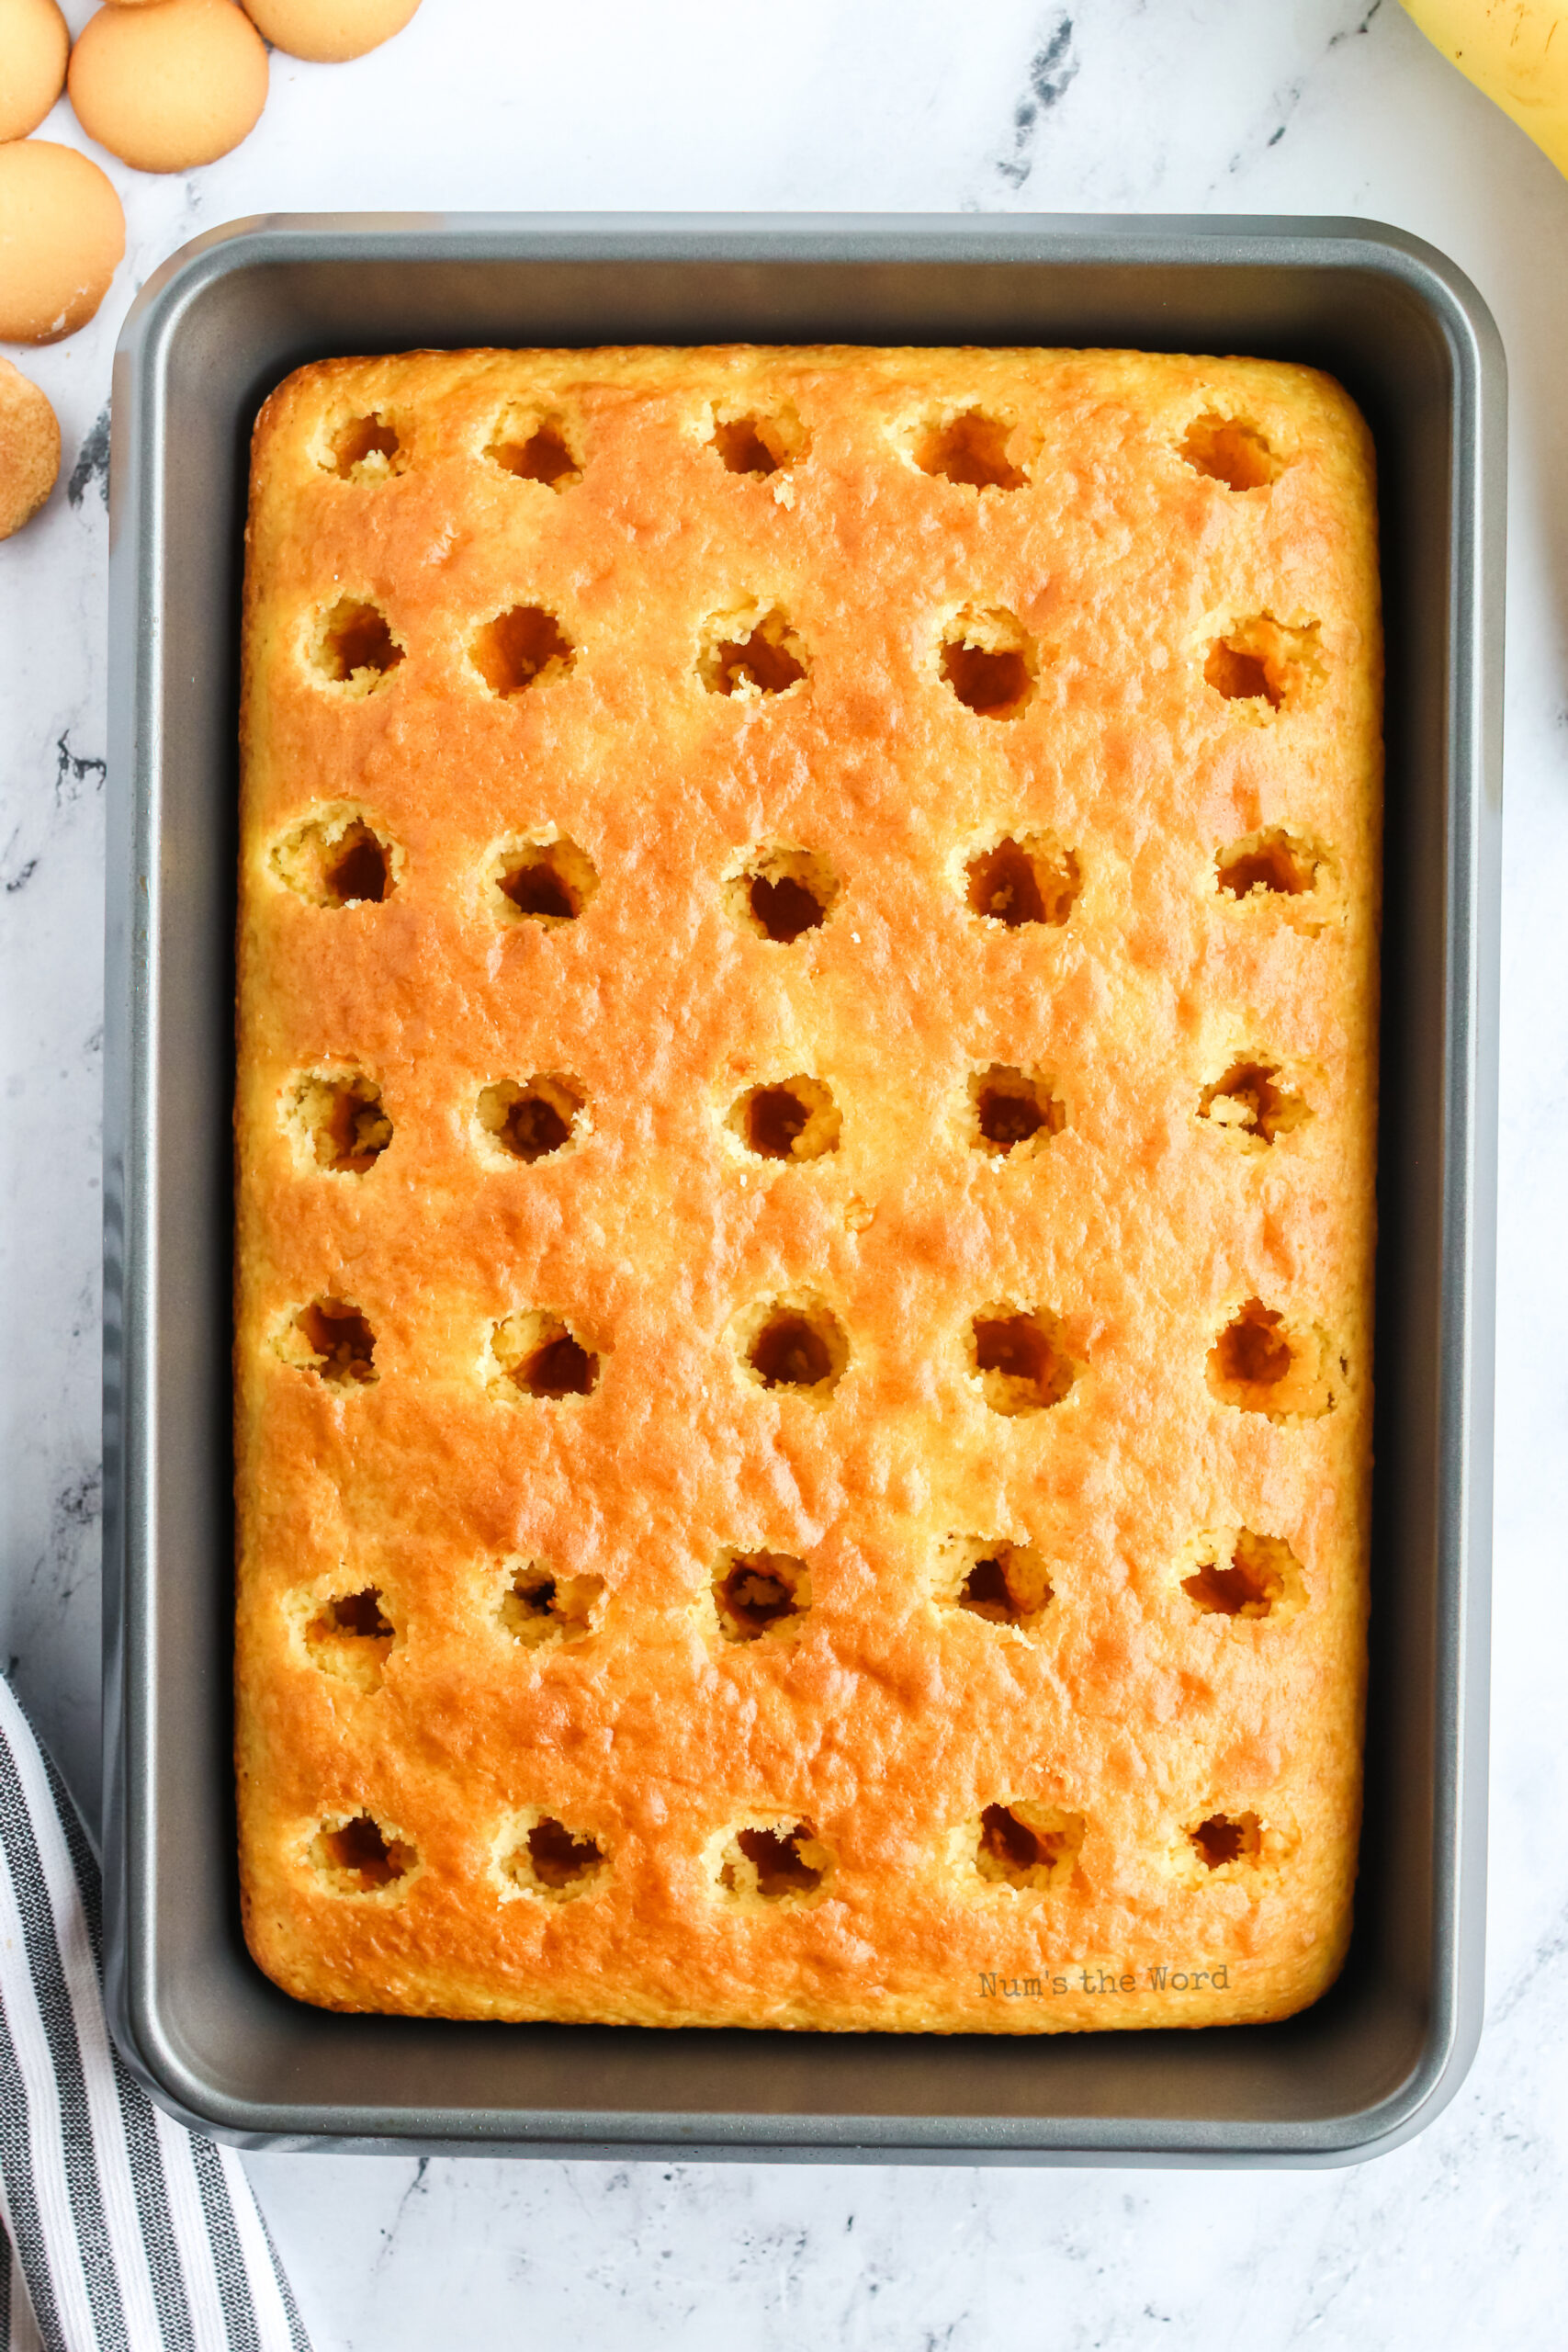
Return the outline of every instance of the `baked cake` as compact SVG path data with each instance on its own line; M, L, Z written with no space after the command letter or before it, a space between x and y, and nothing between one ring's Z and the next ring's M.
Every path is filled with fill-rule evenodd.
M1289 365L1077 351L751 348L427 353L307 367L267 401L255 433L245 599L238 1127L239 1786L243 1900L252 1952L289 1994L329 2007L479 2018L1006 2032L1277 2019L1321 1994L1344 1957L1357 1850L1370 1480L1381 672L1372 452L1359 414L1334 381Z

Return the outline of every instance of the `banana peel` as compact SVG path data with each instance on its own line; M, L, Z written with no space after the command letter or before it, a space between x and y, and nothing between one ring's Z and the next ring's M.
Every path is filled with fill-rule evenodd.
M1547 0L1402 0L1402 5L1428 40L1493 101L1502 107L1564 175L1568 176L1568 6Z

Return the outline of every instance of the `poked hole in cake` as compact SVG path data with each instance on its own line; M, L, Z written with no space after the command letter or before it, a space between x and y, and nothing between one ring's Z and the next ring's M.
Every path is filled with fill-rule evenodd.
M1082 1370L1069 1349L1063 1321L1049 1310L1004 1300L987 1305L971 1317L964 1334L965 1365L970 1380L989 1409L1008 1419L1027 1416L1057 1407L1068 1395Z
M561 408L522 401L511 405L493 420L481 453L499 470L515 480L537 484L558 494L581 481L583 462L577 442L577 433Z
M537 1806L519 1808L503 1822L492 1842L491 1877L503 1900L524 1896L553 1905L574 1901L591 1894L606 1881L611 1868L610 1841L603 1831Z
M808 454L811 437L794 402L784 398L767 401L720 400L706 411L702 423L706 447L728 473L762 480L793 470Z
M574 923L592 903L601 883L593 857L569 836L552 831L508 837L493 844L484 863L491 911L508 924L535 923L548 931Z
M938 1605L996 1628L1029 1635L1040 1628L1055 1598L1052 1572L1038 1547L1024 1540L955 1535L948 1538L940 1548L935 1565L933 1590Z
M723 876L721 892L726 910L737 927L777 945L788 946L819 929L832 912L843 888L829 857L819 849L777 842L762 842L743 851Z
M1036 1067L992 1063L968 1073L962 1125L967 1146L990 1161L1021 1163L1037 1159L1066 1125L1066 1106L1053 1075Z
M1286 1622L1300 1612L1306 1600L1304 1569L1289 1543L1282 1538L1242 1526L1218 1532L1205 1532L1194 1537L1177 1567L1177 1580L1187 1601L1201 1614L1235 1623Z
M1284 1312L1254 1296L1242 1301L1225 1319L1207 1353L1206 1376L1210 1393L1232 1409L1260 1414L1276 1422L1319 1418L1334 1408L1337 1384L1348 1375L1345 1358L1337 1356L1325 1334L1310 1323L1289 1319Z
M500 610L477 627L468 639L468 655L471 667L491 695L502 702L515 703L531 690L558 686L569 677L577 664L578 649L557 614L541 604L520 604Z
M364 699L386 687L405 659L407 650L382 607L368 594L344 594L320 609L307 627L303 650L305 666L316 684L351 699Z
M1085 1815L1038 1798L1011 1795L994 1799L951 1836L948 1865L973 1893L1009 1890L1014 1894L1045 1894L1070 1887L1077 1872L1088 1826Z
M272 1352L287 1366L318 1379L326 1387L349 1396L376 1383L380 1375L375 1363L376 1335L367 1317L354 1301L323 1294L291 1312L272 1337Z
M911 463L921 473L977 492L1021 490L1029 479L1021 445L1023 438L1017 418L989 409L975 400L966 403L949 403L925 412L912 425L905 425L900 435Z
M743 704L784 698L805 687L810 666L807 650L782 604L764 605L753 600L709 616L699 632L695 665L696 674L707 694Z
M988 721L1017 720L1035 697L1040 669L1040 647L1035 638L1009 608L964 605L945 623L936 647L937 674L960 705L976 717Z
M846 1329L828 1301L814 1290L801 1289L757 1299L740 1311L731 1325L730 1339L742 1375L748 1382L784 1399L795 1398L818 1408L828 1403L850 1365L851 1352Z
M474 1115L476 1137L482 1158L494 1169L533 1165L556 1158L582 1142L592 1130L582 1082L563 1072L542 1072L521 1080L501 1079L485 1085L478 1094Z
M1177 447L1179 456L1195 472L1238 494L1270 488L1294 458L1288 436L1278 424L1265 425L1247 414L1211 407L1191 418Z
M763 1548L725 1550L715 1564L710 1579L710 1596L719 1632L726 1643L743 1645L794 1637L811 1607L813 1595L812 1572L805 1560L795 1555Z
M381 1687L385 1666L400 1638L383 1575L356 1574L345 1567L317 1583L290 1605L288 1611L311 1665L369 1695Z
M712 1879L722 1897L739 1910L756 1913L816 1905L827 1897L837 1860L809 1818L756 1816L731 1825L709 1844L709 1864Z
M957 852L949 865L955 888L970 913L1008 932L1022 932L1033 926L1060 927L1067 923L1083 887L1080 854L1048 831L1022 827L990 831Z
M525 1309L505 1317L491 1328L482 1369L486 1388L493 1399L511 1405L539 1403L558 1405L592 1396L600 1385L606 1343L590 1339L561 1314L546 1309Z
M832 1088L820 1078L800 1073L761 1081L742 1091L733 1101L724 1117L724 1131L748 1159L798 1166L827 1159L839 1151L843 1122Z
M333 910L379 905L393 895L402 877L406 857L401 847L357 805L347 803L319 805L273 842L266 859L272 878L311 906Z
M1242 717L1259 723L1303 707L1315 700L1327 677L1326 658L1321 641L1321 624L1314 619L1289 625L1266 613L1221 624L1206 648L1202 675L1209 689Z
M377 1897L389 1902L401 1902L410 1880L419 1872L420 1859L416 1846L404 1832L367 1809L358 1812L328 1814L307 1841L306 1859L324 1890L338 1895Z
M508 1561L502 1570L496 1609L497 1620L507 1634L525 1650L581 1643L598 1623L605 1589L604 1578L592 1574L563 1574L551 1566L532 1558Z
M280 1119L300 1166L336 1175L363 1176L373 1169L392 1142L394 1130L384 1106L379 1085L364 1070L342 1069L302 1072L286 1086L280 1102Z
M326 471L344 481L367 483L386 480L403 470L407 463L406 429L391 403L384 400L363 404L348 403L340 408L316 444L316 462Z

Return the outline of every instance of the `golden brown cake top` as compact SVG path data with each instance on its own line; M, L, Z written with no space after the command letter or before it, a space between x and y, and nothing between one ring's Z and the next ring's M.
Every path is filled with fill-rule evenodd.
M1371 452L1355 408L1327 379L1281 365L1106 353L838 349L425 354L307 368L268 401L256 432L246 605L239 1110L240 1758L243 1879L252 1950L288 1990L330 2005L464 2015L1019 2030L1283 2015L1332 1978L1347 1935L1358 1813L1371 1355L1380 668Z

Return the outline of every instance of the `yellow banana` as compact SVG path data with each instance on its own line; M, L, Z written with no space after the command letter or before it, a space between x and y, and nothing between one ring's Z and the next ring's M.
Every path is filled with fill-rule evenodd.
M1404 6L1427 38L1475 85L1507 113L1564 174L1568 175L1568 5L1553 5L1551 0L1403 0Z

